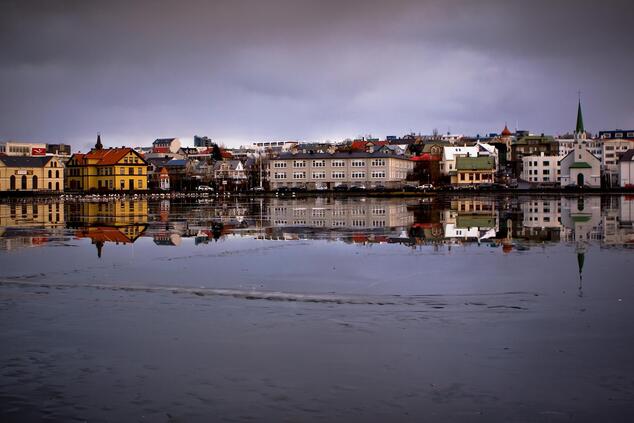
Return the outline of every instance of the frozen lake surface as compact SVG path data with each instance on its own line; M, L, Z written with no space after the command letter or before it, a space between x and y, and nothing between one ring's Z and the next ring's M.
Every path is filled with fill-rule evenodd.
M376 421L624 421L630 421L634 410L634 289L631 271L634 267L634 198L621 196L497 196L446 196L420 199L356 198L204 198L186 200L91 202L0 203L0 420L5 421Z

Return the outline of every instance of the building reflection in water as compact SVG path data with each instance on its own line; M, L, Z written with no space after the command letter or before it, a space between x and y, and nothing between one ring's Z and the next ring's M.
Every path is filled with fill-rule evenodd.
M62 203L58 202L26 203L10 202L12 203L0 203L0 250L10 250L43 245L53 240L62 241L66 240L64 230L65 220L64 207Z
M101 258L104 246L108 243L121 244L133 244L144 232L147 227L148 217L148 201L144 199L132 199L111 201L66 203L67 217L67 228L75 230L73 234L77 239L90 238L97 250L97 256Z
M606 247L634 245L633 217L634 213L634 197L622 196L503 197L479 196L439 197L414 199L359 197L345 199L321 197L279 199L249 198L148 201L144 199L93 202L0 203L0 248L6 250L38 245L65 237L90 238L97 248L100 257L106 244L132 244L141 236L151 237L157 246L177 246L190 237L196 246L237 236L274 240L324 239L357 244L396 243L413 248L432 246L436 250L461 245L477 244L500 249L504 253L563 243L574 245L581 272L590 244Z

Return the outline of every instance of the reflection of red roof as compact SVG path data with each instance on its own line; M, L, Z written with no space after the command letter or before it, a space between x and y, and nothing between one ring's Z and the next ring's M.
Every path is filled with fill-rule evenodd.
M48 242L50 240L46 237L33 237L32 239L32 243L35 245L42 245Z
M508 253L512 251L513 247L512 244L504 244L502 249L504 253Z
M94 242L98 241L107 242L130 243L133 241L115 227L91 227L93 228L82 229L75 232L75 236L79 238L84 238L89 237Z
M352 235L352 241L356 243L365 243L368 239L366 235L356 234L358 235Z
M425 222L427 223L416 223L412 224L412 228L416 228L431 229L435 227L439 227L443 226L439 223Z

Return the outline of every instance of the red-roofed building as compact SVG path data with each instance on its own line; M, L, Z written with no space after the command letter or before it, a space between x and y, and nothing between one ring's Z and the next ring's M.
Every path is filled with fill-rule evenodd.
M77 153L72 156L66 165L65 174L66 189L76 191L111 190L122 190L126 191L147 190L147 163L139 153L129 147L104 149L99 135L94 149L87 153Z

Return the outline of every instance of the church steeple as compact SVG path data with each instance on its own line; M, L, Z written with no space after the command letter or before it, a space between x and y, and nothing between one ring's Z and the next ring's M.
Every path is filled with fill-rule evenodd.
M581 134L585 133L583 118L580 99L579 98L577 117L575 133L577 134Z
M97 139L97 141L95 145L95 149L98 150L99 150L103 149L103 145L100 138L100 134L98 134Z

